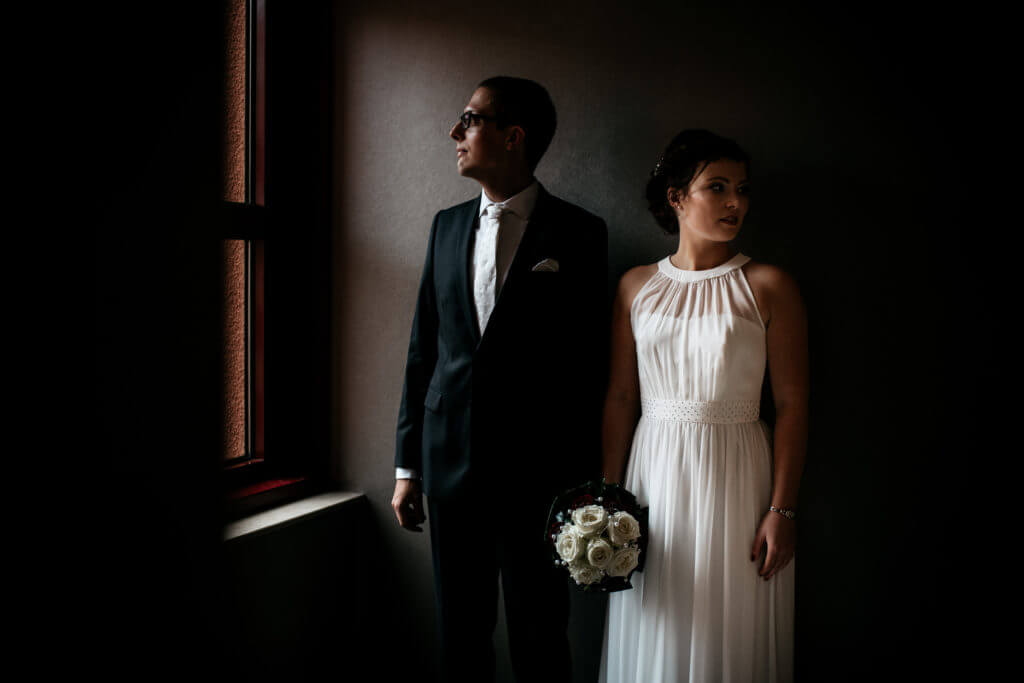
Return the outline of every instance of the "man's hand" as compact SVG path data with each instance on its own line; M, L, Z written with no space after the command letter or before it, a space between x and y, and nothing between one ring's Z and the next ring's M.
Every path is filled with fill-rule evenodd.
M423 532L420 526L426 519L423 507L423 501L420 481L413 479L397 479L392 504L398 522L403 528L417 532Z

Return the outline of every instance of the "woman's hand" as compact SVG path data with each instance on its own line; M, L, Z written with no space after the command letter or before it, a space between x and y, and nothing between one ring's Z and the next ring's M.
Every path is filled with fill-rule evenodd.
M756 533L751 553L751 561L755 561L761 553L762 548L766 547L765 560L758 572L765 580L769 580L777 572L781 570L792 560L795 551L796 537L796 521L787 518L775 512L768 511L763 518Z

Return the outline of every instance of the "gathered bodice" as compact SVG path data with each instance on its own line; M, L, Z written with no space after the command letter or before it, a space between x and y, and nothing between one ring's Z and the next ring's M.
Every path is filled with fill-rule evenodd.
M659 262L657 272L645 283L632 302L631 321L636 347L641 395L645 401L730 401L759 402L766 363L765 328L754 296L742 268L750 259L741 253L711 270L692 271L676 268L667 256Z

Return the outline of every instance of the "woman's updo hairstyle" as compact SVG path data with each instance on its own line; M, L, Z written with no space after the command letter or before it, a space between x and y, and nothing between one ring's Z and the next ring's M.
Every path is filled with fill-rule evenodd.
M694 178L698 176L708 164L723 159L728 159L746 164L749 172L750 161L748 156L734 141L702 129L687 129L677 134L668 145L652 172L646 187L646 196L650 211L659 225L669 234L678 234L679 228L677 217L667 198L668 188L687 189Z

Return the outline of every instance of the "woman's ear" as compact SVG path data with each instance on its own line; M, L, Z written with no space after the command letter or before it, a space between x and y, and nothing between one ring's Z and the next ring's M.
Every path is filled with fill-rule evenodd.
M679 188L669 187L667 190L666 194L669 205L676 210L681 210L682 208L681 204L684 198L683 190Z

